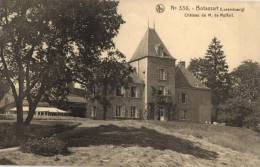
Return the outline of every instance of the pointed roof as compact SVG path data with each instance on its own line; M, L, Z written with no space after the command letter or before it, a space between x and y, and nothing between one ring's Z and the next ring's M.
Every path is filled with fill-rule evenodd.
M164 55L165 58L170 58L174 59L169 52L163 43L159 36L155 30L155 29L148 28L142 39L139 44L131 59L130 58L130 62L141 59L142 58L149 56L152 56L159 57L157 49L158 47L162 48Z

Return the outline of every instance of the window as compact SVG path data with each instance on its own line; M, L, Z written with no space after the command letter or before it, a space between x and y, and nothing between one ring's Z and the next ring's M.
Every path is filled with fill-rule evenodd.
M168 96L169 94L169 89L168 88L164 86L160 86L159 89L159 94L164 96Z
M121 115L122 106L116 106L115 117L120 117Z
M159 79L162 80L168 80L168 74L164 69L160 69L159 72Z
M162 44L158 44L155 48L155 50L158 56L162 57L166 56L165 52L164 51L164 46L163 48Z
M136 106L131 106L130 111L130 117L133 118L138 117L136 116L137 112Z
M114 115L116 117L125 117L125 107L120 105L116 105L116 109Z
M181 96L181 101L183 104L187 104L188 96L184 93L182 93Z
M137 98L138 97L137 92L137 88L133 86L130 88L130 91L131 97L136 97Z
M180 110L179 114L179 118L183 120L188 119L188 114L187 110Z
M163 57L165 56L165 54L163 50L163 48L160 53L160 56Z
M124 94L124 88L122 87L117 87L116 92L116 96L123 96Z
M93 106L91 112L91 117L94 118L96 117L96 106Z

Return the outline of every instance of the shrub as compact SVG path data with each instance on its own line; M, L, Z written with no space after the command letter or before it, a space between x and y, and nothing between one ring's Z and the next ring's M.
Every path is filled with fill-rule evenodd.
M246 98L239 97L236 97L229 99L223 104L219 106L219 113L220 111L219 117L219 121L221 122L225 122L227 125L232 126L242 127L255 128L260 122L259 118L260 112L255 108L255 104L250 102L251 101Z
M25 143L21 145L21 148L22 152L32 153L45 156L51 156L59 154L67 154L68 152L68 147L66 143L54 136L50 137L46 137L38 139L28 139Z

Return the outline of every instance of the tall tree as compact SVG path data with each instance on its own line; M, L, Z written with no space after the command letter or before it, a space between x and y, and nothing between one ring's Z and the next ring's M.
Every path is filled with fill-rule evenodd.
M27 1L15 0L11 1L7 0L3 0L0 9L0 27L1 31L0 42L0 72L4 78L10 85L15 101L17 113L17 124L19 128L24 124L28 124L31 122L37 105L42 98L52 96L53 94L60 95L62 94L61 88L63 88L73 79L71 74L75 74L78 69L83 68L87 70L92 66L91 62L99 60L102 52L114 47L113 38L117 35L120 25L124 22L121 16L117 12L118 2L114 1L78 0L68 0L64 1L56 0L33 0ZM25 122L23 119L23 100L26 98L29 104L29 112ZM87 80L92 77L91 70L85 76ZM81 67L76 66L79 61L84 63L79 63Z
M212 94L212 103L214 106L215 114L215 118L212 120L216 120L218 115L217 110L217 106L221 103L225 101L229 96L230 87L231 85L231 81L230 76L228 72L228 66L226 62L225 57L226 57L223 50L223 46L219 40L215 37L214 37L208 47L205 57L200 59L195 59L191 60L190 66L188 67L195 75L195 76L208 86L211 90Z
M213 105L217 105L224 101L228 98L229 94L228 95L230 88L230 77L228 73L228 66L226 62L225 57L226 57L223 50L223 44L222 46L220 42L215 36L208 48L205 58L208 63L206 68L207 70L206 80L206 85L212 89L212 93L213 93L212 99Z

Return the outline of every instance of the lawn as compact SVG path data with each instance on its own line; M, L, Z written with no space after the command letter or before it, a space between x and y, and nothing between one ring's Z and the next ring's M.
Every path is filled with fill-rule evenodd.
M20 151L12 151L0 152L0 163L5 164L34 165L56 165L95 166L125 166L142 167L150 166L155 167L160 166L164 167L171 166L199 166L203 167L218 166L244 166L255 167L260 164L260 137L258 133L247 129L210 125L180 122L137 121L102 121L84 120L76 121L82 123L75 128L69 128L58 131L56 130L51 130L53 127L53 122L46 122L44 126L47 132L40 134L49 135L57 132L57 137L65 142L69 145L70 154L66 155L58 155L49 157L27 153L23 153ZM56 125L61 121L55 121Z

